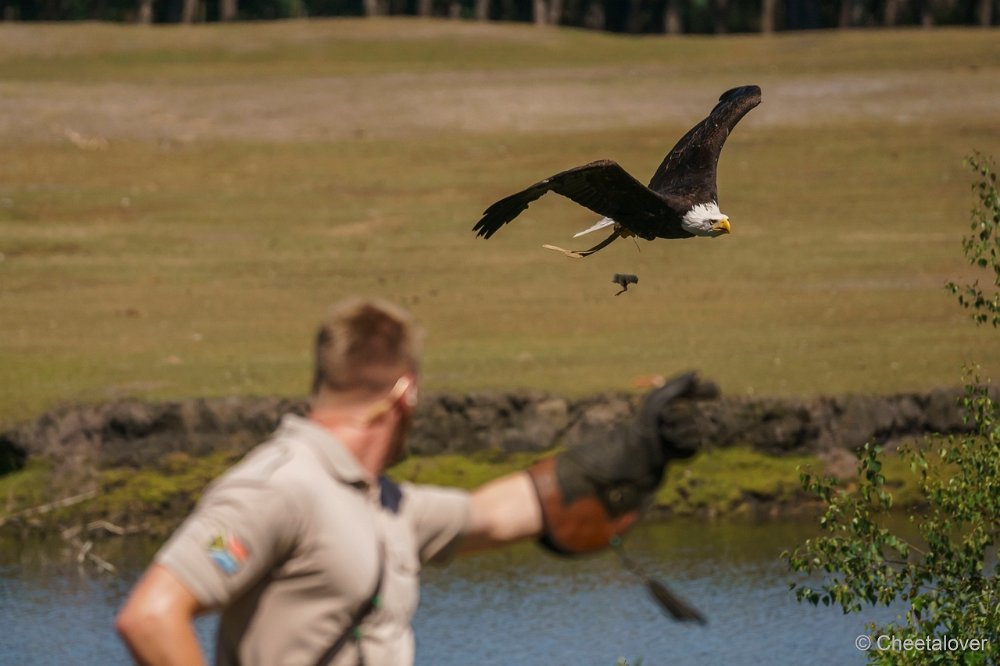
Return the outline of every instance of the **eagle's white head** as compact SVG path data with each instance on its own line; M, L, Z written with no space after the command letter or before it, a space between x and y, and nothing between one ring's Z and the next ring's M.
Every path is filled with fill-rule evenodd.
M731 229L728 216L721 212L716 202L695 205L683 215L681 226L684 230L697 236L703 236L714 237L730 233Z

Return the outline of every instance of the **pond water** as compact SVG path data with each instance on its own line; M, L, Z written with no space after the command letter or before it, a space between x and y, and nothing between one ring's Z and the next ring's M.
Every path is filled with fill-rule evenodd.
M665 522L639 526L626 541L629 555L700 609L710 621L705 627L674 623L653 604L642 584L609 554L572 561L551 557L530 544L459 560L445 568L424 571L421 604L415 619L418 664L557 665L672 664L795 664L812 663L865 664L865 658L853 644L868 622L895 619L898 609L877 608L862 615L844 616L839 609L797 604L787 586L794 579L778 555L816 532L812 522L736 523ZM58 544L16 543L0 541L0 664L129 664L128 655L113 632L113 617L154 550L154 543L135 539L100 543L98 550L122 569L118 577L68 563ZM197 630L204 646L211 646L215 617L199 618Z

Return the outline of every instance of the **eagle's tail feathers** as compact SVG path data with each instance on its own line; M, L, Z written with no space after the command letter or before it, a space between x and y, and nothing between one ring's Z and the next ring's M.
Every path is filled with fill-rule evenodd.
M574 235L574 238L576 238L617 223L609 217L605 217L589 228L579 232Z

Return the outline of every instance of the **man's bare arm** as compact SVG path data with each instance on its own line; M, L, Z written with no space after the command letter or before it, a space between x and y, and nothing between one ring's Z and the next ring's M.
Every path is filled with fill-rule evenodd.
M153 563L136 586L117 617L116 627L137 663L156 666L179 665L202 666L205 662L193 628L192 619L204 608L181 581L167 567Z
M472 492L470 528L459 548L460 552L471 552L499 546L519 540L539 536L542 529L542 514L535 488L527 472L516 472L485 484Z

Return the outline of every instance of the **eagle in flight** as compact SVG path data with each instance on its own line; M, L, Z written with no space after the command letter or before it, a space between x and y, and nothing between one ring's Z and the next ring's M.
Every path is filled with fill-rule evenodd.
M686 133L666 156L646 187L612 160L600 160L561 172L491 205L473 229L481 237L489 238L528 207L530 203L551 190L605 217L591 227L575 235L576 237L611 226L613 230L609 237L588 250L572 251L549 245L543 246L579 259L599 251L620 237L638 236L647 240L658 238L674 239L701 236L714 237L731 232L730 219L719 210L717 190L717 165L722 147L733 128L747 113L761 103L761 90L756 84L732 89L722 94L718 103L707 117Z

